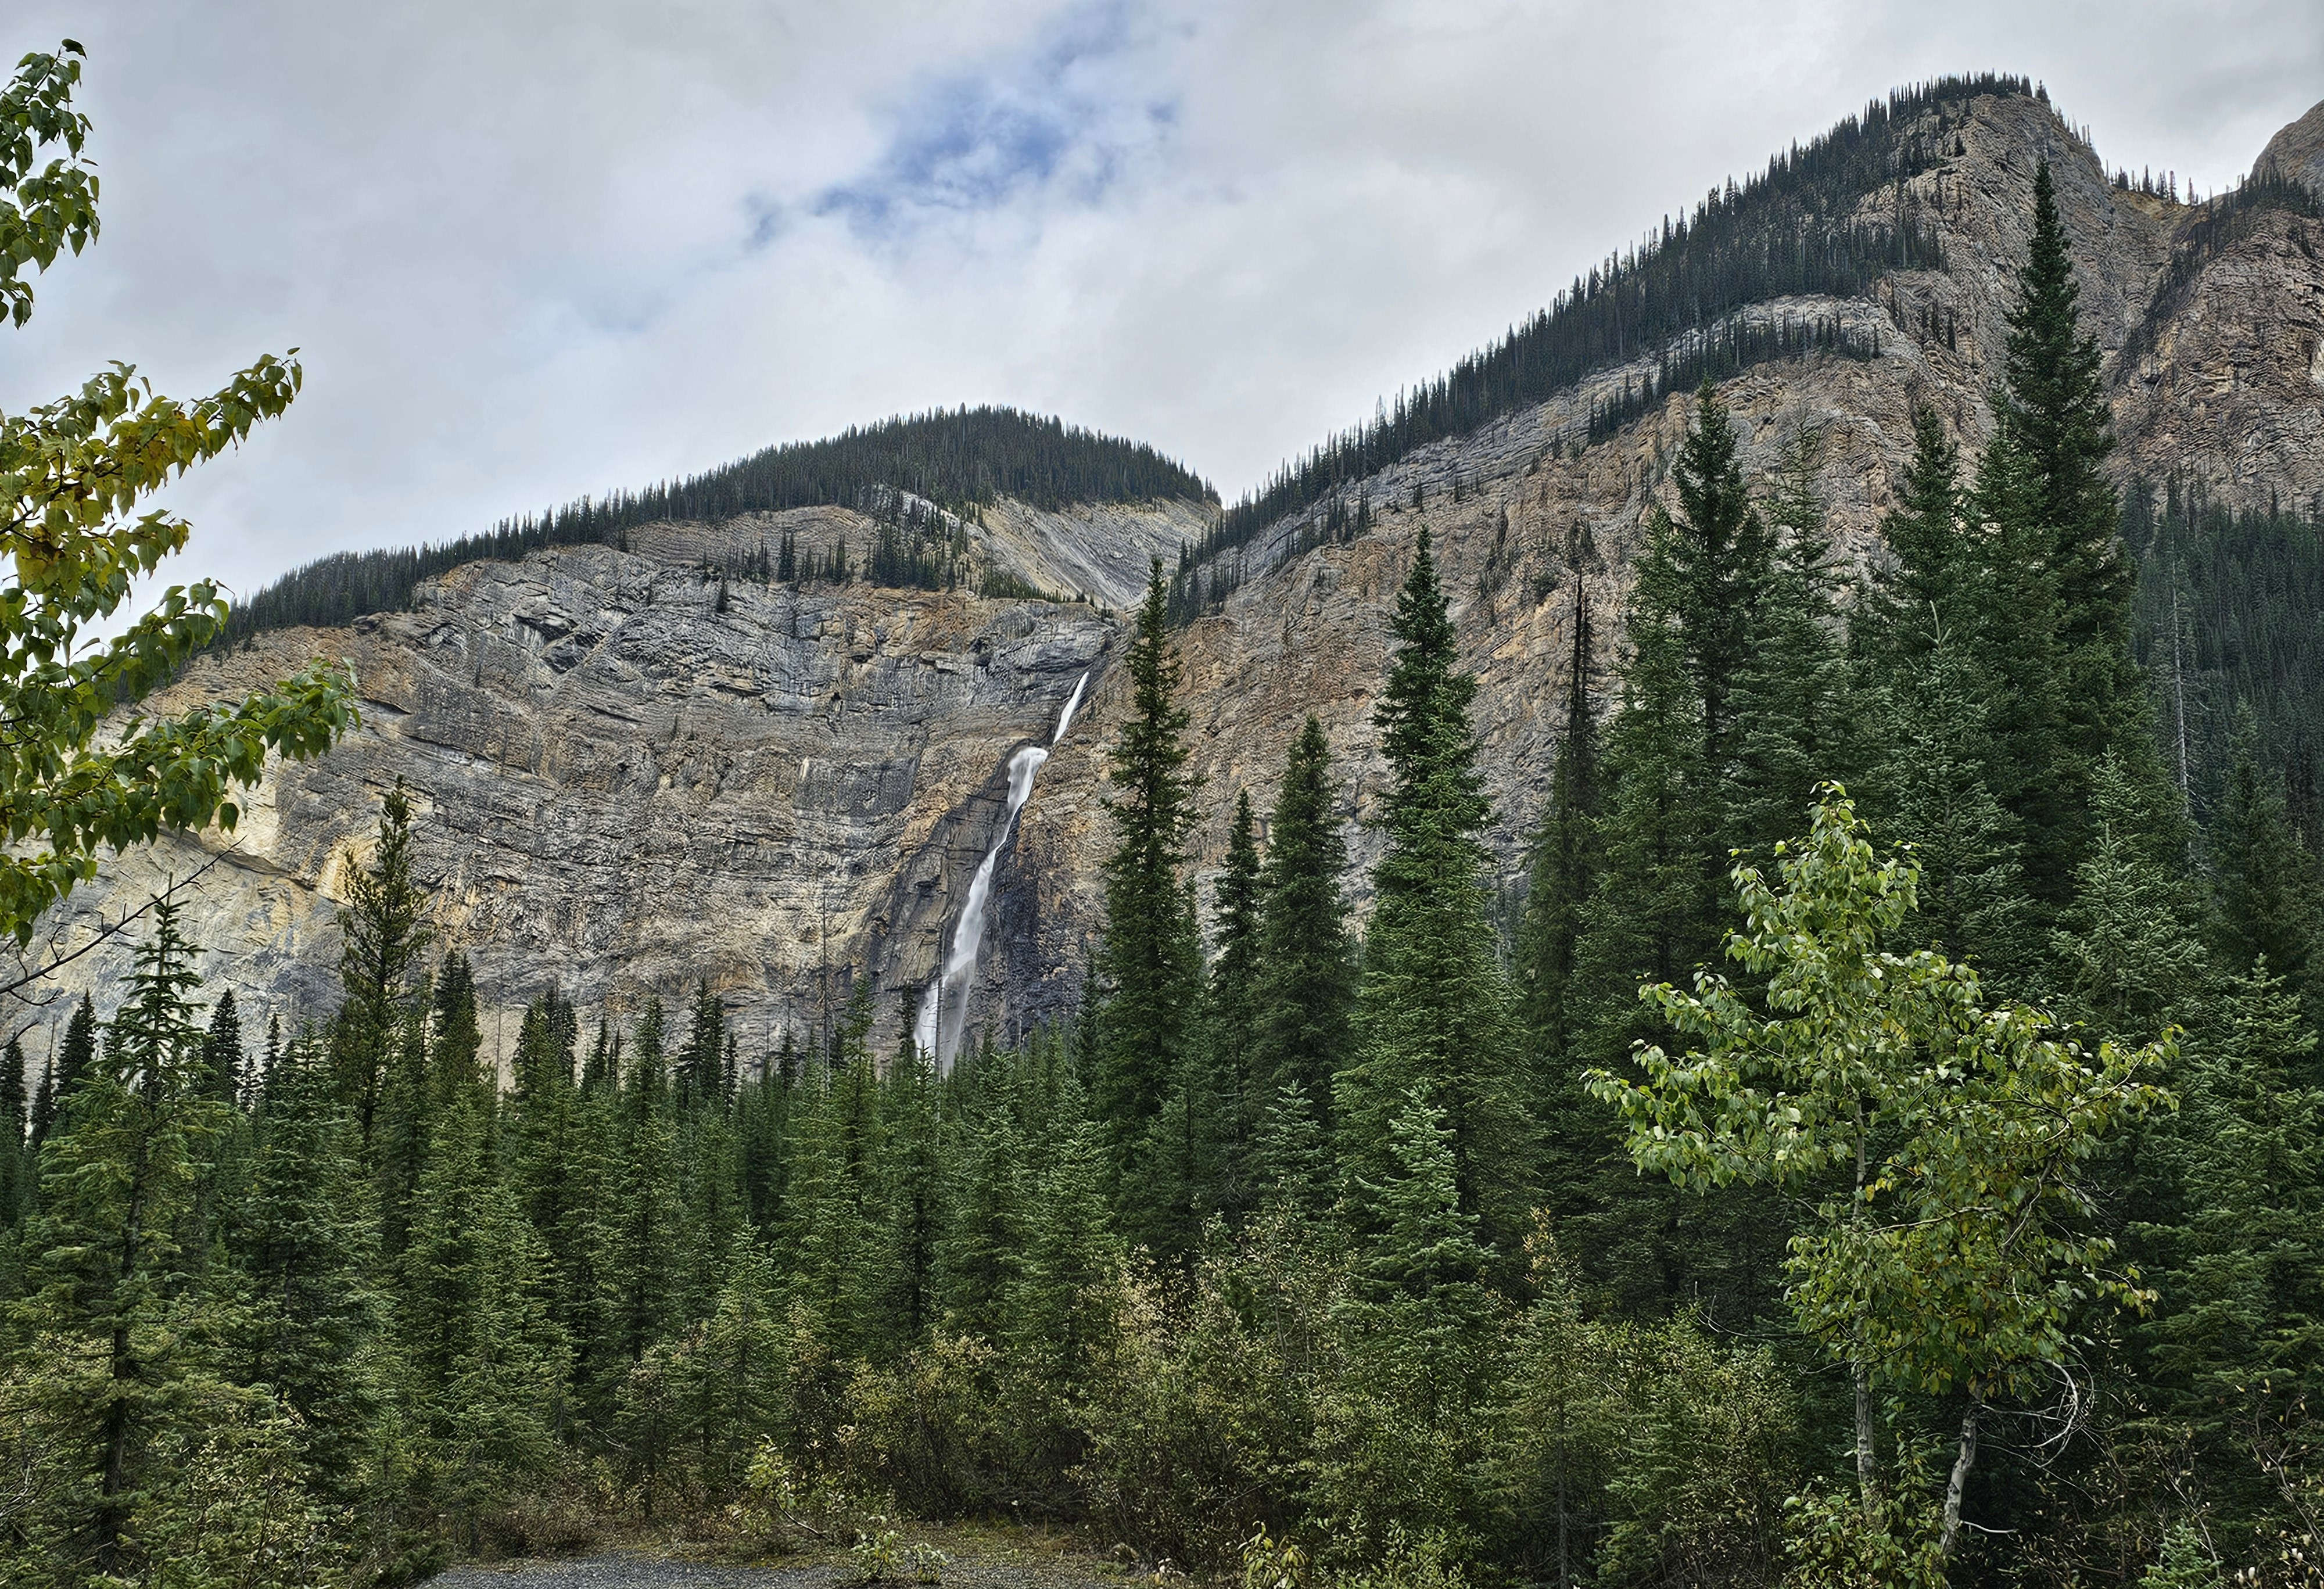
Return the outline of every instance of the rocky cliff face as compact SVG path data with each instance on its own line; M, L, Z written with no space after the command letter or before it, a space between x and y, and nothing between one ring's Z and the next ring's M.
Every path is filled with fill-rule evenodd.
M2262 152L2259 163L2274 168L2284 175L2304 182L2310 187L2324 192L2324 103L2319 104L2277 133Z
M332 1002L336 902L366 848L381 794L401 776L418 798L422 872L439 891L438 941L468 951L489 1003L504 1016L550 984L617 1012L706 976L733 1008L747 1046L817 1026L859 975L872 979L888 1036L934 970L972 873L1000 824L1009 753L1046 737L1076 679L1093 673L1087 706L1045 769L1003 859L969 1025L1005 1035L1069 1004L1098 919L1105 750L1126 704L1111 660L1148 561L1198 534L1209 510L1185 503L1050 514L1004 503L974 528L981 564L1074 602L837 587L803 592L733 584L724 612L696 566L791 531L806 545L862 544L868 522L835 508L640 533L627 553L583 547L463 568L425 588L415 609L333 633L284 633L198 668L171 693L177 702L241 688L318 651L350 656L364 679L365 726L332 757L272 780L236 838L182 836L123 864L51 924L68 948L171 874L217 860L190 892L208 977L236 987L252 1014L324 1014ZM1947 268L1891 275L1871 298L1758 304L1747 316L1831 317L1882 337L1879 356L1766 364L1724 383L1749 471L1769 471L1803 430L1821 436L1820 480L1840 544L1860 568L1909 450L1913 404L1933 404L1973 453L1985 440L2038 160L2049 160L2077 251L2086 322L2107 350L2126 475L2188 471L2237 501L2324 490L2324 284L2318 223L2272 216L2160 302L2155 298L2187 208L2111 187L2095 156L2037 101L1990 97L1946 134L1951 155L1911 188L1941 228ZM1539 406L1410 456L1364 485L1378 522L1354 543L1312 545L1313 513L1286 519L1243 550L1244 583L1183 638L1194 758L1213 817L1195 837L1205 898L1236 791L1268 805L1292 734L1314 712L1336 751L1358 858L1378 854L1368 817L1383 784L1369 716L1389 656L1388 610L1421 525L1436 540L1477 697L1502 880L1513 889L1551 768L1577 595L1594 616L1596 688L1610 692L1631 558L1685 425L1677 397L1608 442L1583 446L1591 399L1622 384L1617 369ZM73 963L57 983L110 993L128 957L120 944ZM2301 153L2323 106L2276 141ZM1868 214L1897 203L1893 187L1863 200Z

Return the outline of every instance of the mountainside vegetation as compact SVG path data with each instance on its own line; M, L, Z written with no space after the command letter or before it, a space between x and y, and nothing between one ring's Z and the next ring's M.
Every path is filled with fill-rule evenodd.
M2170 480L2153 487L2141 482L2127 494L2124 539L2141 568L2136 615L2137 656L2157 688L2166 755L2198 812L2216 811L2244 733L2255 754L2283 780L2301 830L2314 834L2324 817L2324 501L2296 508L2281 503L2265 511L2232 510L2215 502L2198 485Z

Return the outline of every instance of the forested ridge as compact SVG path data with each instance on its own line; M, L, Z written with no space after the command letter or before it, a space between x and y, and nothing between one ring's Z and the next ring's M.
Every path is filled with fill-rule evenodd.
M294 625L338 626L365 614L402 610L420 581L473 560L517 559L543 547L595 544L625 547L630 531L666 521L718 523L749 514L823 504L853 508L880 522L878 543L856 550L853 568L886 583L929 588L951 587L964 548L957 545L958 520L1006 497L1054 512L1077 503L1216 500L1210 485L1148 447L1004 407L985 406L895 418L817 441L785 444L684 479L576 501L502 522L488 531L421 547L330 554L284 576L234 606L227 640ZM835 566L782 575L783 579L849 577L846 549L839 548Z
M1322 443L1231 506L1194 550L1195 566L1245 544L1283 517L1356 491L1371 476L1418 448L1551 398L1595 371L1648 358L1658 367L1646 384L1594 410L1575 443L1599 439L1665 393L1723 377L1752 364L1828 347L1867 358L1878 351L1872 342L1821 324L1750 331L1720 324L1737 309L1787 295L1861 296L1884 272L1943 268L1936 226L1904 183L1953 153L1954 134L1969 101L1985 95L2032 95L2036 89L2024 78L1983 74L1937 79L1874 102L1804 146L1795 144L1738 186L1732 179L1635 246L1591 268L1524 323L1433 380L1398 393L1372 420ZM1895 184L1899 202L1875 220L1856 214L1866 196ZM1226 587L1214 580L1203 588L1213 603ZM1351 517L1360 504L1334 504Z
M1746 476L1727 413L1705 383L1637 575L1618 676L1594 677L1580 581L1561 742L1515 939L1497 932L1472 700L1425 528L1411 550L1373 720L1387 765L1371 917L1351 921L1338 772L1311 718L1264 817L1238 801L1223 873L1197 902L1185 845L1209 795L1191 772L1167 580L1158 563L1125 652L1130 708L1112 744L1103 929L1077 1015L937 1069L911 1046L877 1054L868 974L827 1024L747 1049L706 984L608 1010L609 990L545 984L505 1057L486 1049L473 975L411 870L413 802L392 792L345 910L339 1008L297 1030L244 1030L230 987L200 987L172 905L157 906L117 1007L74 1006L45 1068L9 1044L0 1071L0 1576L15 1584L402 1582L455 1554L558 1547L610 1520L662 1520L742 1550L855 1538L867 1572L909 1572L894 1518L1038 1519L1254 1585L2309 1584L2324 1492L2324 1108L2314 859L2273 757L2303 719L2292 685L2215 650L2166 680L2133 633L2160 588L2205 614L2245 559L2306 566L2306 521L2218 517L2182 490L2143 509L2147 564L2211 524L2177 584L2141 586L2105 469L2112 440L2045 167L1988 448L1970 465L1927 411L1869 582L1843 588L1827 541L1810 430L1770 477ZM2201 679L2209 702L2201 798L2187 799L2162 685Z

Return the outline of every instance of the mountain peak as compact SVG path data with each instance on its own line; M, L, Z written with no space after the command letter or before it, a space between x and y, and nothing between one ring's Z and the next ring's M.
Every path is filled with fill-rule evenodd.
M2324 101L2320 101L2301 116L2282 128L2270 141L2260 156L2259 165L2273 165L2284 174L2324 193Z

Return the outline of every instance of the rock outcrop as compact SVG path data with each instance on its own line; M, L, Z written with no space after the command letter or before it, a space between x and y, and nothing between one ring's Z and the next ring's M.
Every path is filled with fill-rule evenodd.
M2324 102L2320 102L2300 117L2279 131L2263 150L2258 164L2272 167L2285 176L2303 182L2320 192L2324 192Z
M246 1020L326 1014L333 1000L337 901L364 855L382 793L401 777L419 804L420 870L438 899L438 941L466 950L499 1021L549 985L617 1012L706 977L733 1007L747 1049L821 1025L861 975L872 981L887 1039L935 969L945 931L1000 820L1009 753L1045 737L1077 677L1094 670L1084 710L1045 768L1002 864L970 1026L1004 1035L1070 1005L1098 919L1106 748L1126 709L1126 683L1109 666L1149 563L1200 534L1214 510L1185 502L1047 513L1003 502L973 528L980 567L1070 601L733 583L723 611L701 567L792 533L801 545L863 544L870 522L836 507L640 532L626 551L579 547L462 568L425 587L414 608L331 633L282 632L194 669L162 705L238 690L320 652L348 655L362 674L365 725L331 757L274 775L235 837L182 836L114 867L50 924L68 948L157 884L216 860L189 892L207 976L238 989ZM1819 480L1840 545L1860 568L1909 451L1914 405L1933 406L1973 455L1987 436L2037 161L2050 162L2076 255L2086 321L2107 353L2126 478L2187 473L2238 501L2324 491L2324 281L2319 222L2270 215L2162 301L2156 294L2190 208L2113 187L2093 152L2038 100L1991 96L1953 114L1943 159L1906 193L1941 229L1946 268L1890 274L1869 298L1756 304L1746 317L1831 318L1881 340L1877 358L1826 355L1757 366L1724 383L1748 472L1769 472L1803 431L1821 437ZM1315 510L1284 519L1243 550L1240 586L1184 633L1185 699L1210 819L1194 838L1204 900L1236 791L1268 804L1292 734L1312 712L1333 744L1355 855L1369 863L1382 774L1369 716L1388 663L1392 596L1424 523L1438 546L1477 699L1501 882L1514 891L1553 762L1577 598L1594 617L1594 687L1609 707L1631 559L1687 421L1677 395L1610 440L1585 446L1590 405L1643 364L1408 456L1364 485L1374 526L1352 543L1314 535ZM119 942L68 966L55 985L110 993L128 961ZM2269 145L2280 160L2313 162L2323 106ZM1893 186L1864 199L1868 217L1901 202Z

